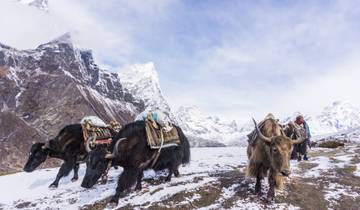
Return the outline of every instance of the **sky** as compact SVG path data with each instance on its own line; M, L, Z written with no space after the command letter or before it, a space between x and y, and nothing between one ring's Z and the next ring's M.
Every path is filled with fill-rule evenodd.
M13 0L0 0L0 42L21 49L33 48L42 43L47 42L67 32L71 32L77 45L82 48L92 49L97 63L112 71L121 71L123 66L138 63L153 62L158 72L163 93L174 110L181 106L197 105L206 112L242 122L246 122L252 117L260 119L270 112L282 119L298 110L305 115L313 115L321 112L324 107L337 100L346 100L360 107L360 98L358 92L360 88L360 6L356 0L262 0L229 0L225 1L211 0L194 1L186 0L104 0L49 0L49 12L43 12L36 8L23 5Z

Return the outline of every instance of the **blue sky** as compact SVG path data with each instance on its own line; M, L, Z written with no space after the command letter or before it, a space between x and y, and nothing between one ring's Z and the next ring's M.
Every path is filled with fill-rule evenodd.
M93 49L97 62L117 72L125 65L153 61L158 71L163 91L173 108L183 105L196 105L211 113L225 116L231 119L235 118L240 122L247 121L252 115L260 119L269 111L282 118L296 111L311 114L320 112L323 107L335 100L348 100L360 106L359 88L360 66L360 7L357 1L341 0L263 1L224 1L210 0L206 1L152 0L147 1L135 0L130 1L120 0L97 1L93 0L68 0L58 1L50 0L50 13L44 13L29 7L15 5L14 1L4 0L1 4L0 14L8 17L1 17L0 23L6 30L0 32L0 41L21 48L30 48L54 38L67 31L72 31L81 47ZM29 36L23 37L24 32Z

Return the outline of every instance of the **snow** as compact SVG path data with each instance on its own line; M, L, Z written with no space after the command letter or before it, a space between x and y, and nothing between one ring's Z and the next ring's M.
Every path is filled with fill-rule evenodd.
M354 175L360 177L360 163L358 164L356 164L356 169L354 173Z
M321 176L321 175L324 171L328 171L331 167L332 169L332 165L329 158L327 157L319 156L321 157L317 157L312 160L312 162L316 162L318 165L305 173L304 177L317 177Z
M352 129L360 127L360 108L353 105L347 101L335 101L330 105L325 107L322 112L318 115L314 116L304 116L310 128L312 136L316 138L320 138L327 135L348 131ZM287 122L291 120L294 121L299 112L295 112L293 115L285 119L284 122Z
M210 116L200 110L200 108L196 106L190 107L181 107L177 110L175 114L180 127L184 130L185 134L202 138L202 139L211 140L222 143L226 145L230 145L235 144L240 145L244 145L247 143L243 138L246 134L239 129L235 121L231 121L215 116Z
M92 125L99 127L107 127L107 124L102 120L98 117L96 116L87 116L83 118L80 122L82 124L84 124L86 122L90 123Z
M38 170L31 173L22 172L5 176L0 176L0 185L4 190L0 190L0 206L6 209L16 209L16 205L29 201L37 205L33 207L28 207L28 209L46 209L49 205L53 208L66 209L77 209L81 206L103 199L113 194L115 190L117 176L121 173L121 169L117 170L111 169L109 173L109 182L105 185L97 185L91 189L84 189L80 187L81 180L85 172L85 165L82 164L79 171L79 180L75 182L70 182L71 176L61 179L58 189L49 189L48 187L56 177L58 168ZM119 200L119 207L125 206L129 204L149 205L155 202L160 201L181 191L195 189L208 183L216 181L216 177L209 176L209 174L218 170L232 169L236 166L247 161L245 148L237 147L229 147L225 148L192 148L192 159L191 164L180 168L180 173L183 175L178 178L173 178L171 182L158 185L150 185L144 181L143 184L147 190L143 190L141 194L137 192L133 192L128 196ZM161 175L150 170L145 173L144 179L152 177L158 178ZM200 176L202 177L202 181L194 182L194 179Z
M147 110L154 110L158 109L169 115L170 119L174 120L175 118L172 113L167 101L163 96L162 91L160 87L160 83L158 74L153 63L149 62L144 64L137 64L128 66L120 70L119 75L120 80L122 85L139 101L143 101L146 107L144 108Z
M219 182L219 178L213 174L220 171L224 172L236 170L244 171L247 160L246 147L224 147L220 148L191 148L192 159L190 164L180 168L181 177L173 177L172 182L164 182L160 179L166 175L166 171L156 173L151 170L145 172L144 179L151 179L160 184L153 184L143 181L143 190L130 192L126 197L120 199L117 208L138 205L142 208L153 207L157 202L166 205L163 201L183 192L194 192L177 203L173 203L166 207L173 208L182 203L191 202L201 197L197 190L206 186L211 186ZM71 176L61 179L58 189L49 189L48 186L55 178L58 168L38 170L32 173L22 172L15 174L0 177L0 185L4 190L0 191L0 207L6 209L18 209L15 206L30 202L26 209L45 209L50 206L54 209L77 209L85 205L94 203L104 199L114 194L116 186L116 180L122 169L111 169L109 173L109 182L104 185L97 185L90 189L84 189L80 187L81 180L85 172L85 165L81 164L79 173L80 179L75 182L70 182ZM318 180L325 176L330 179L336 177L332 170L347 166L356 155L355 150L359 147L353 146L344 151L338 150L334 157L320 156L310 157L309 161L303 162L291 161L291 167L293 172L289 181L294 177L295 179L304 178L312 180L307 184L319 185L313 180ZM350 186L345 186L326 180L322 182L324 197L329 203L329 208L335 206L338 199L344 195L354 200L360 195ZM270 203L265 206L250 194L236 201L230 209L299 209L298 207L287 203ZM253 190L255 184L252 179L244 179L233 183L227 187L221 189L219 200L199 209L221 209L224 202L236 197L239 190L243 187L244 183L252 183L247 186ZM311 170L300 171L300 164L316 164ZM328 149L316 148L311 151L317 153L321 152L326 153L332 151ZM356 164L357 169L354 173L355 177L360 175L360 164ZM265 192L268 188L267 180L264 180ZM287 191L279 191L280 195L286 196Z
M1 112L5 112L9 110L9 108L5 102L3 102L3 105L1 109Z

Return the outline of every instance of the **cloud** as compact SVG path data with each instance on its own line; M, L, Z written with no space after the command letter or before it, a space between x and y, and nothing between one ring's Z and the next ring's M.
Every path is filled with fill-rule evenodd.
M236 118L240 122L248 121L249 116L260 118L269 112L273 112L281 118L296 110L305 113L318 113L323 106L334 100L345 99L360 104L355 87L357 71L360 45L360 8L356 0L320 1L305 0L301 1L218 1L138 0L110 0L106 1L86 0L50 0L50 13L45 13L35 8L24 6L10 0L0 1L0 42L20 48L32 48L69 31L74 33L76 41L80 47L93 49L97 62L112 69L120 69L123 65L153 61L158 71L163 91L174 109L182 105L197 105L209 112Z
M354 54L359 53L360 41L357 37L360 35L357 19L360 15L360 9L355 1L324 1L320 2L306 1L297 2L293 1L280 5L273 1L268 1L258 4L230 5L220 6L207 14L218 23L222 23L221 32L213 46L198 50L195 58L197 59L189 76L194 80L187 90L182 89L185 101L192 96L208 110L212 110L217 106L220 113L227 114L229 109L241 121L247 121L241 117L250 115L262 117L269 112L273 112L282 118L295 111L314 113L321 111L322 107L335 100L343 98L358 103L352 75L356 74L356 67L348 68L356 63L357 58ZM238 107L239 111L232 111L231 105ZM243 107L238 104L249 104L253 106ZM179 102L182 96L180 92L177 96ZM210 97L218 100L208 101ZM203 89L208 90L207 94Z

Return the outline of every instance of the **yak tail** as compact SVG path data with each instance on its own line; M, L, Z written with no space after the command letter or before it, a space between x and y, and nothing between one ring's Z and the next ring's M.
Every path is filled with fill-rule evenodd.
M183 152L182 164L188 164L190 161L190 144L187 138L180 127L176 127L177 129L180 140L181 145Z

